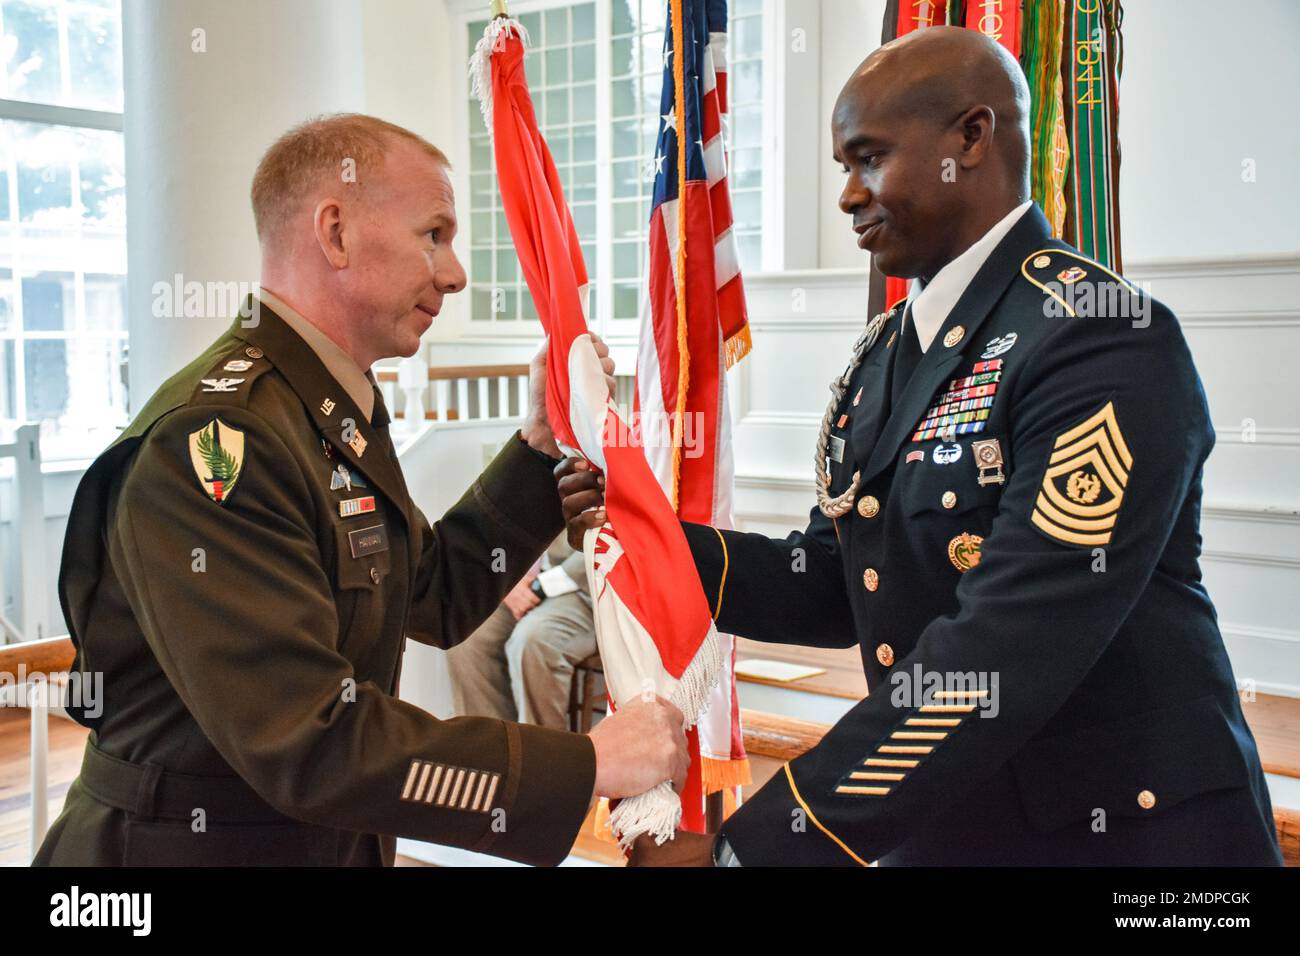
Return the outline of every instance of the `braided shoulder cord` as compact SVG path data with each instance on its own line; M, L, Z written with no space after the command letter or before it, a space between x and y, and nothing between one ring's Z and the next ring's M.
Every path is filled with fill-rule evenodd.
M823 514L831 518L841 517L851 509L859 488L860 472L855 472L848 488L836 497L830 494L830 477L826 461L832 425L837 411L841 405L853 375L867 353L874 345L893 310L889 310L874 317L856 341L852 360L843 374L830 383L831 398L823 416L815 453L816 491L818 505Z

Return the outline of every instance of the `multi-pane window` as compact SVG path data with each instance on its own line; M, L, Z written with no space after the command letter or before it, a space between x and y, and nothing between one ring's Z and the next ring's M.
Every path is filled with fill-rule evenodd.
M0 76L0 419L10 422L43 421L43 450L46 457L79 457L100 443L126 418L122 366L126 338L125 305L126 260L120 9L118 0L1 0L0 5L0 48L5 60Z
M580 237L587 244L596 239L597 164L595 2L587 2L526 14L519 18L534 44L525 62L538 123L551 151ZM471 317L476 320L538 319L519 268L497 187L489 139L475 98L470 99L471 202L470 239ZM590 281L596 282L594 245L583 245ZM469 26L469 49L471 54L487 23L480 21Z
M593 289L593 306L603 303L611 320L637 320L645 283L648 223L654 175L653 155L661 121L659 109L663 79L666 0L592 0L553 6L518 17L534 41L525 65L540 125L554 156L580 239ZM730 188L742 269L756 272L761 261L762 0L731 0L727 52L730 115L727 122ZM490 143L474 99L469 104L471 205L470 234L471 318L480 322L537 318L519 270L495 183ZM478 20L467 26L471 52L487 23ZM608 108L600 114L596 89L608 90ZM608 157L609 176L602 176L597 156ZM608 42L608 58L597 57L597 42ZM598 261L597 245L605 251Z

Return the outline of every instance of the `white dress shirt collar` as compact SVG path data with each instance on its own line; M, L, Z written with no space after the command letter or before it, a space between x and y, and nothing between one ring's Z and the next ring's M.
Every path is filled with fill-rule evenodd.
M994 249L1033 203L1031 199L1016 207L987 231L982 237L941 269L929 283L923 284L915 278L910 284L908 300L922 352L926 351L959 299Z

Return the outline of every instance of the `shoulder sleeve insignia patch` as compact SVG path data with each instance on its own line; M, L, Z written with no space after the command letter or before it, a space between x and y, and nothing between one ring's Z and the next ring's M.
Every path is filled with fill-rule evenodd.
M1107 403L1102 409L1056 438L1030 520L1043 534L1062 543L1088 547L1108 545L1134 460L1119 429L1112 401Z
M190 434L188 442L192 465L202 488L211 499L219 504L223 504L228 500L241 476L245 457L245 433L228 425L215 416L208 424Z

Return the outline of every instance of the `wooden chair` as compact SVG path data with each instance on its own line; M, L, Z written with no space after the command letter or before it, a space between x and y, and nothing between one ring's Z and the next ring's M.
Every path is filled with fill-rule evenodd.
M604 694L598 696L596 688L597 678L603 678L603 668L600 656L596 653L588 657L576 665L570 686L568 713L570 731L587 734L593 725L593 713L606 714L606 706L595 706L598 700Z

